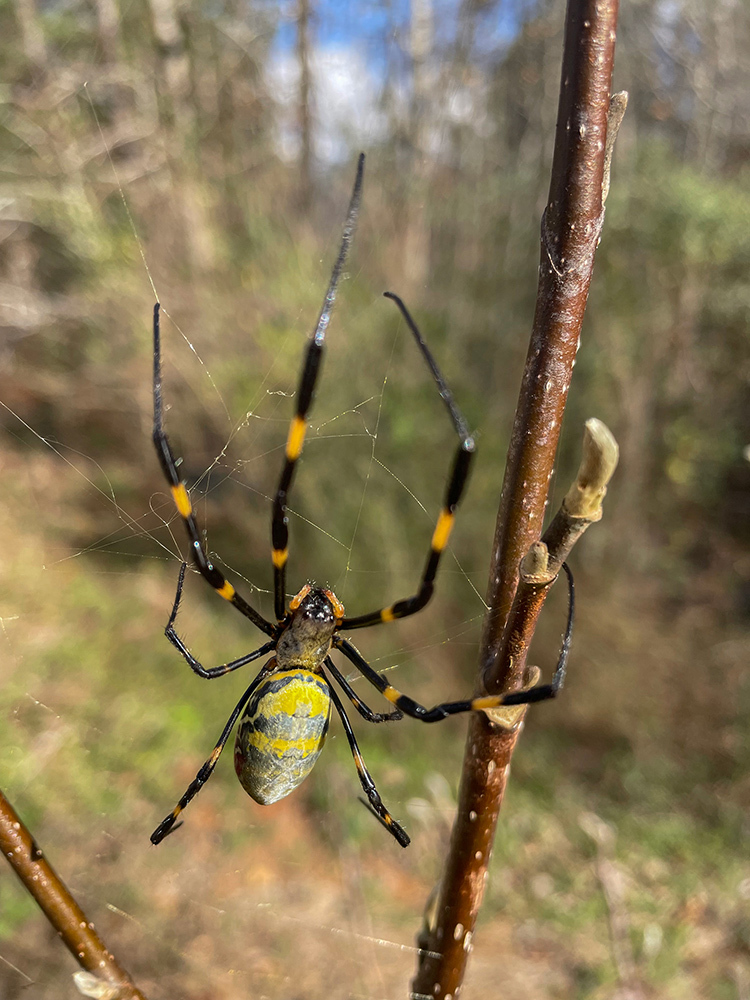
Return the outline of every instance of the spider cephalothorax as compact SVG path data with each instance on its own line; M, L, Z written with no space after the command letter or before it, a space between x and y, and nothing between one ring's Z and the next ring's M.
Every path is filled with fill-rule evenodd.
M272 654L236 704L214 749L174 809L150 836L156 845L173 830L181 812L209 778L236 723L240 720L235 746L235 769L246 792L260 804L270 804L287 795L304 780L319 756L327 733L332 702L341 720L367 800L374 813L403 847L410 839L384 805L366 767L344 708L331 677L366 721L380 723L408 716L424 722L435 722L455 714L553 698L563 681L573 622L573 583L566 566L570 595L567 628L552 683L534 689L440 704L428 709L396 689L383 674L377 673L342 632L382 624L418 613L431 599L440 560L449 540L457 508L464 490L476 445L432 355L406 307L395 294L385 293L396 303L430 369L459 440L418 589L411 596L374 611L347 618L342 604L331 591L307 585L287 605L286 586L288 539L287 500L304 439L336 291L355 228L363 182L364 156L360 157L342 241L316 327L308 345L285 449L285 458L272 509L272 551L275 623L266 619L242 597L209 558L195 520L189 494L178 473L177 465L162 424L159 304L154 307L154 348L153 371L154 421L153 440L178 513L185 523L195 568L214 589L270 638L258 649L226 664L206 668L192 655L174 628L185 579L186 563L181 566L174 604L164 633L197 675L207 679L220 677L266 655ZM395 708L388 713L377 713L362 701L331 658L332 651L344 656Z
M314 670L319 670L330 649L333 635L344 616L344 608L332 592L307 584L290 603L289 614L276 648L276 658L279 666L302 665Z

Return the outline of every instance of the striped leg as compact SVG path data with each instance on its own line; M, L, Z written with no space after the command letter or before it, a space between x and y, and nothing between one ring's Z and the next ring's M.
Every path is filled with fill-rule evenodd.
M174 828L180 814L190 801L195 797L212 774L231 732L246 704L259 684L268 674L270 664L276 664L273 659L262 668L244 693L230 716L212 753L202 766L194 779L171 813L167 816L152 834L150 840L154 845L158 845Z
M366 795L369 806L376 816L402 847L407 847L411 841L406 832L391 815L383 803L377 790L374 782L366 766L349 720L336 690L329 685L331 697L341 719L350 747L361 784Z
M309 343L297 393L297 407L289 429L285 453L285 461L273 504L272 523L272 557L274 569L274 597L276 618L280 621L284 618L286 610L286 564L288 556L288 529L287 502L296 464L302 450L306 429L306 419L312 400L324 348L326 332L329 324L340 278L353 239L360 204L364 169L364 154L360 154L354 186L349 205L341 243L315 330Z
M167 638L181 654L194 672L204 679L212 679L222 676L251 662L267 654L275 648L276 640L271 640L256 650L237 659L215 667L207 668L194 658L182 640L177 634L174 626L181 599L187 564L183 562L180 571L175 599L165 632Z
M416 594L382 609L359 616L344 619L341 627L347 630L366 627L412 615L424 608L432 596L435 578L441 556L450 538L456 511L466 484L472 458L475 451L475 443L444 379L430 351L410 314L399 297L392 293L384 293L397 304L431 371L460 440L455 456L443 506L433 533L430 549L419 589Z
M569 587L569 607L566 627L557 664L550 684L540 685L529 690L484 696L468 700L443 703L429 709L403 694L390 684L384 675L376 672L349 641L337 635L333 638L333 645L346 656L371 684L375 686L389 702L405 715L430 723L437 722L449 716L466 712L493 709L505 705L529 704L554 698L564 682L571 641L574 616L574 586L572 574L567 564L563 564Z
M381 714L375 712L359 698L351 686L329 657L325 661L325 665L361 716L368 722L377 723L392 721L397 721L403 718L403 714L397 710L393 712Z
M163 428L161 386L160 325L160 303L154 305L153 326L154 355L153 362L153 387L154 409L153 440L162 469L169 484L177 510L184 522L191 545L192 558L200 573L219 595L229 602L266 634L275 636L277 628L263 617L242 598L209 559L200 538L187 489L178 474L175 459Z

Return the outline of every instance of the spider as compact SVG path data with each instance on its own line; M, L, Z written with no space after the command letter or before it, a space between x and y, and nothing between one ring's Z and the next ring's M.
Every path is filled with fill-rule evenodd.
M164 634L198 676L208 679L221 677L271 653L233 710L212 752L172 811L151 835L152 844L159 844L175 827L179 814L207 782L239 718L234 755L236 773L245 791L259 804L272 804L289 794L309 774L323 747L333 704L341 720L370 809L403 848L411 839L383 803L363 759L342 701L328 677L333 678L358 712L371 723L399 720L405 715L424 722L436 722L455 714L553 698L563 683L572 630L574 585L566 565L570 591L568 624L552 682L529 690L440 704L429 710L398 690L381 674L375 671L342 632L394 621L420 612L430 600L441 556L447 544L475 450L474 440L431 353L404 303L394 293L384 293L396 303L426 362L451 417L459 442L418 590L414 595L370 613L347 617L343 605L332 591L307 583L286 606L286 567L288 551L287 503L297 461L303 448L307 419L319 373L327 331L340 278L356 226L363 182L364 154L360 156L341 243L315 330L308 344L285 450L285 459L272 508L272 551L275 622L267 621L239 593L211 561L198 530L186 486L180 479L175 458L163 427L162 409L159 302L153 312L153 441L178 512L186 527L194 566L212 588L270 638L259 649L224 664L206 668L193 656L175 629L187 565L181 565L175 598ZM376 713L356 694L329 654L334 650L341 654L395 707L388 713Z

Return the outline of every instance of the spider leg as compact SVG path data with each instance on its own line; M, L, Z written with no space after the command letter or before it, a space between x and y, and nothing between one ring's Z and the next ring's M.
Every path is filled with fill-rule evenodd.
M335 665L329 656L325 661L325 665L359 713L367 722L378 723L390 721L397 721L403 718L403 714L398 710L388 713L376 713L359 698L344 676Z
M187 489L178 474L177 467L167 436L163 428L161 386L160 320L160 303L154 305L153 320L153 341L154 345L153 368L153 389L154 411L153 440L162 469L169 484L177 510L184 522L191 545L192 558L200 573L219 595L229 602L266 634L275 636L277 629L243 599L210 560L204 548L196 523Z
M218 666L206 668L196 659L192 655L181 638L177 634L174 626L182 594L187 563L183 562L181 566L174 603L165 631L166 637L181 654L195 673L199 676L206 679L213 679L224 675L249 663L273 650L276 644L275 639L270 641L254 651L239 658Z
M435 578L441 556L448 543L452 529L456 510L467 482L470 465L475 449L475 443L444 379L428 347L409 312L399 297L387 291L386 297L391 298L399 308L431 371L441 396L447 407L455 430L460 440L455 456L442 508L437 521L419 589L416 594L379 610L358 616L344 619L341 627L345 629L362 628L412 615L424 608L432 596Z
M553 698L563 686L566 674L567 664L570 649L575 609L575 592L573 576L568 564L563 562L562 567L566 574L568 582L569 594L568 614L565 632L556 668L551 683L537 686L526 691L515 692L506 694L503 704L507 705L520 704L529 704Z
M571 641L574 616L574 587L572 574L567 564L563 564L569 587L569 607L566 628L552 682L528 690L495 695L489 695L461 701L443 703L428 709L392 686L383 674L376 672L349 641L337 635L333 639L333 645L352 662L368 681L372 684L400 711L406 715L427 723L437 722L449 716L466 712L493 709L505 705L529 704L555 697L564 681Z
M403 848L407 847L410 842L409 836L391 815L383 803L377 790L374 782L366 766L349 720L342 703L335 689L329 685L331 697L341 719L350 747L361 784L366 795L370 807L377 817Z
M330 320L338 285L354 234L360 205L364 166L364 154L360 154L355 181L339 251L313 335L309 342L297 392L297 407L289 429L285 451L285 461L273 503L272 524L272 558L274 570L274 602L276 619L282 621L286 611L286 564L288 556L288 529L287 502L297 461L302 451L306 430L306 418L310 408L323 354L326 333Z
M231 732L247 702L261 681L267 676L269 664L276 661L270 660L259 672L243 694L229 718L212 753L199 770L195 778L170 814L163 821L151 835L150 840L154 845L158 845L173 829L180 814L190 801L196 796L213 772Z

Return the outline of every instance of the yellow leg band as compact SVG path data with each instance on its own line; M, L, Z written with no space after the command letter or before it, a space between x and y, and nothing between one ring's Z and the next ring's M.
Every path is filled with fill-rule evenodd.
M502 702L502 696L485 696L473 700L471 704L471 709L476 711L497 708Z
M180 483L179 485L171 487L172 493L178 512L183 518L187 519L192 512L192 505L184 484Z
M433 536L431 546L434 551L440 552L446 547L452 530L454 519L454 515L443 509L439 516L438 521Z
M288 549L280 550L272 549L272 557L273 565L280 570L286 564L288 556Z
M389 685L383 692L383 696L389 701L395 705L401 696L399 691L393 687Z
M296 461L301 452L304 441L306 430L306 424L304 419L298 416L295 416L290 426L286 448L286 458L290 461Z
M393 611L392 607L381 609L380 616L382 622L390 622L395 620L395 615Z
M228 582L226 580L224 584L221 588L217 589L217 593L223 598L229 601L231 601L235 594L235 588Z

